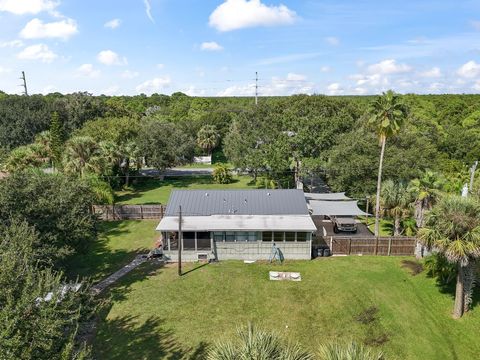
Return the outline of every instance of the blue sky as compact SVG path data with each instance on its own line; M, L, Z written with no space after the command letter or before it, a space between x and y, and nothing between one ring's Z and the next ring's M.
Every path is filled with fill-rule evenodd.
M24 69L31 93L88 91L97 94L118 95L122 94L186 92L191 95L254 95L255 71L259 73L259 95L287 95L296 93L351 94L375 94L390 88L402 93L480 93L480 0L405 0L401 2L370 0L296 0L82 0L0 0L0 89L10 93L20 93L18 76Z

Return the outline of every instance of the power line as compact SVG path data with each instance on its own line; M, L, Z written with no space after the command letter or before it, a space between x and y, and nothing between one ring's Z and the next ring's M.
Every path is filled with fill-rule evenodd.
M255 81L255 105L258 105L258 72L254 73L256 74Z

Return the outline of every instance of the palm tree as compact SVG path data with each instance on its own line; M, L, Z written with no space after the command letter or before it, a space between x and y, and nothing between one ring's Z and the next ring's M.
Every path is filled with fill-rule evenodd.
M225 341L216 343L209 351L207 355L207 360L228 360L249 359L268 360L266 359L287 360L314 360L313 355L305 351L297 344L294 345L286 343L283 339L274 333L258 329L249 323L248 327L237 330L238 340L233 342Z
M68 173L79 173L81 177L84 177L85 173L94 173L99 174L103 171L106 161L106 160L99 145L90 137L84 136L78 136L70 139L66 145L64 159L64 171Z
M409 185L410 190L415 194L415 202L414 206L415 208L414 215L417 227L420 228L424 226L425 216L426 211L430 210L437 200L440 194L440 190L444 187L445 181L442 177L433 171L427 170L422 176L422 177L412 180Z
M413 199L406 184L402 182L396 183L392 180L387 180L383 182L381 193L382 206L386 211L394 220L394 236L401 236L401 220L409 214L409 206Z
M211 155L212 150L218 145L219 137L219 133L217 129L214 125L206 125L201 128L197 134L197 143L199 147L207 151L207 155Z
M456 265L457 271L455 302L453 313L453 318L460 318L466 310L467 312L470 305L473 286L474 273L476 262L480 257L480 204L474 199L450 195L444 197L434 206L429 215L427 220L426 227L419 230L419 239L423 244L429 248L435 248L444 255L449 262Z
M391 90L390 90L380 96L372 103L371 108L372 115L368 123L375 125L378 134L381 148L377 184L376 203L375 226L375 236L379 235L380 200L383 161L386 142L387 138L397 134L400 129L407 114L407 110L404 104L400 101L400 97Z

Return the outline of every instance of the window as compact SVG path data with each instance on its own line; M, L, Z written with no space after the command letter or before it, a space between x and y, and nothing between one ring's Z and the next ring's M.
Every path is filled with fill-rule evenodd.
M302 232L298 232L297 235L297 241L307 241L307 237L308 233Z
M257 233L255 232L248 232L248 237L247 241L257 241Z
M184 232L183 235L183 249L186 250L195 250L195 232Z
M211 245L210 232L197 232L197 250L209 250L211 249ZM223 232L222 234L222 239L223 237Z
M284 233L282 232L275 232L273 233L274 239L274 241L283 241L284 239Z
M272 240L272 232L263 232L262 235L262 240L264 241L271 242Z
M213 234L213 238L215 242L223 242L225 239L225 233L223 232L214 232Z
M247 241L248 239L248 232L236 232L236 240L239 241Z
M170 245L169 251L170 250L178 250L178 233L174 232L170 232L168 233L168 237Z
M235 232L225 232L225 241L228 242L234 242L235 240Z
M295 232L285 232L285 241L289 241L291 242L295 241Z

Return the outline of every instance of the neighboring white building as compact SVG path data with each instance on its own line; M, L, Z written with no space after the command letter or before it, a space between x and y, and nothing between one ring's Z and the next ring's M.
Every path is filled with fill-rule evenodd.
M316 231L316 227L310 216L304 193L300 190L174 190L171 195L163 218L156 229L162 233L165 257L173 261L178 260L179 218L180 206L182 210L182 233L183 237L182 260L191 261L206 259L269 260L274 243L285 259L310 259L312 233Z

